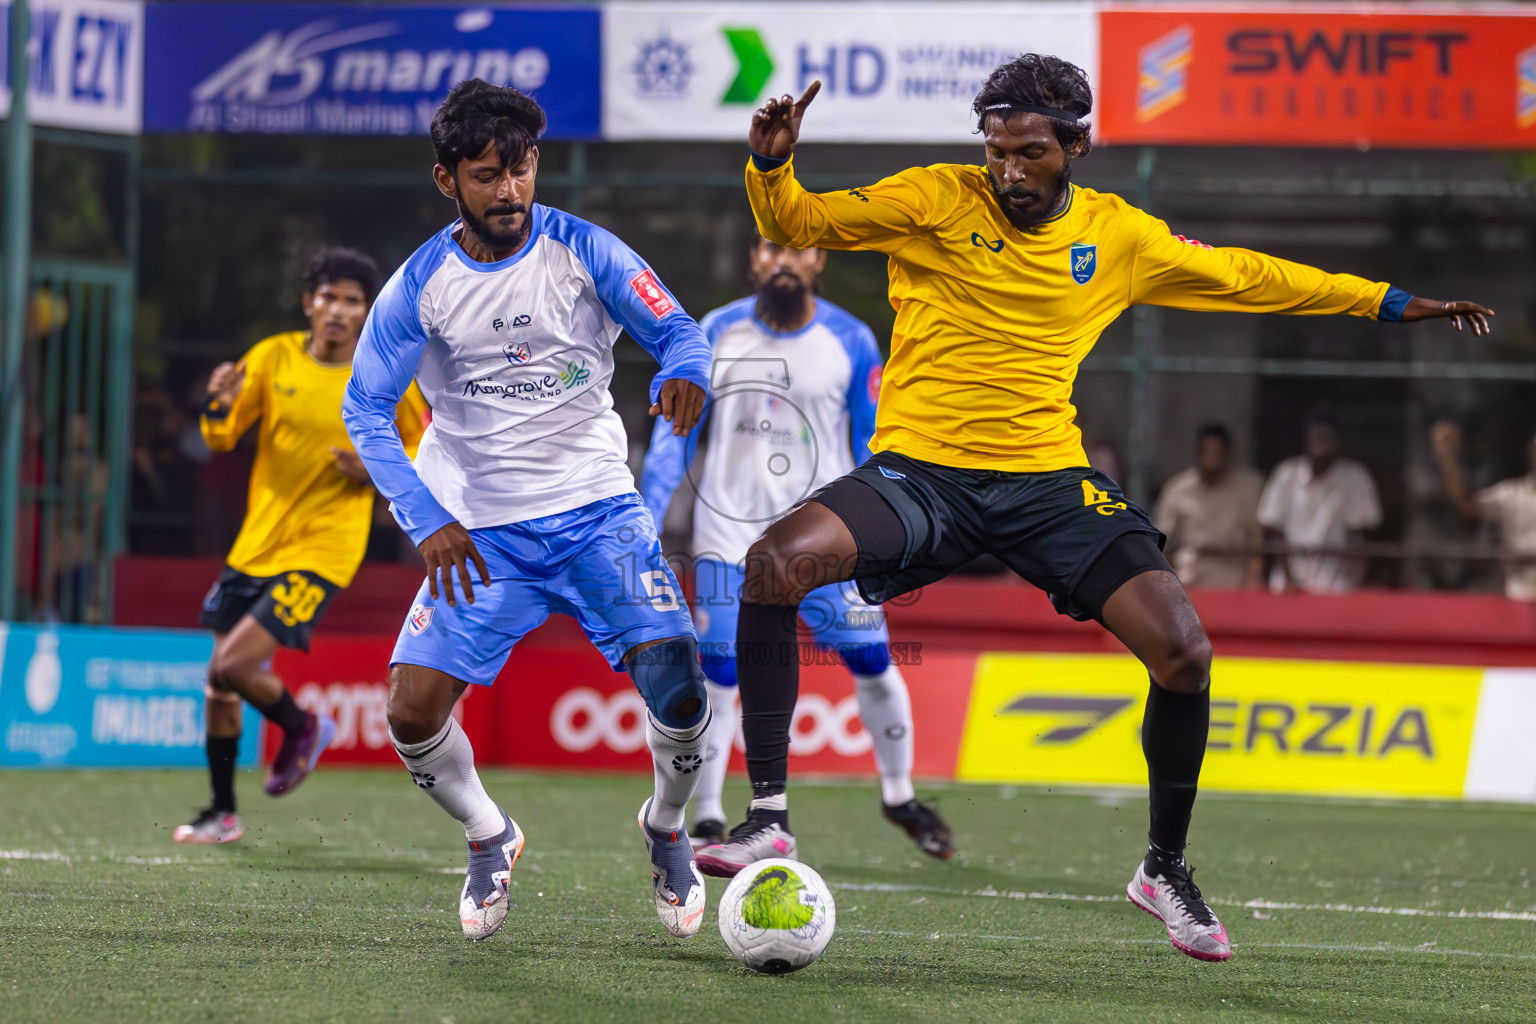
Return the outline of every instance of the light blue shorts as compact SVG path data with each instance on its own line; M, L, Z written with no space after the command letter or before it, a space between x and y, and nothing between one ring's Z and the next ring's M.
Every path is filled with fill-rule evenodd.
M696 636L681 590L663 555L651 517L637 493L603 499L567 512L513 524L469 531L493 578L490 587L481 586L476 568L470 566L476 603L468 604L459 590L453 607L442 593L434 600L425 579L402 628L390 661L430 667L475 684L491 685L516 643L553 613L571 614L616 671L624 671L623 656L634 646L654 640Z
M851 671L861 675L879 675L889 664L889 636L882 607L865 603L852 581L822 587L810 592L800 604L800 616L822 652L834 653ZM714 559L699 558L695 563L695 584L694 617L699 633L701 663L706 676L719 685L737 685L735 647L740 598L745 575L744 568Z

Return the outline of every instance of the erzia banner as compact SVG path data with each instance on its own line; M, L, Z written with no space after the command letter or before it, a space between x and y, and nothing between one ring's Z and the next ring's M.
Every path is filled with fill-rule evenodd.
M976 140L971 103L984 80L997 65L1029 51L1057 54L1096 75L1097 35L1093 5L1066 3L772 3L614 3L603 7L603 137L611 139L745 139L752 111L773 94L797 95L814 79L824 84L803 129L806 141L897 142L968 142Z

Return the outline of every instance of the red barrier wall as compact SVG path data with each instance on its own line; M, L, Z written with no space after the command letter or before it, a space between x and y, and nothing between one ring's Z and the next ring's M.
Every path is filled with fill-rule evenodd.
M1191 595L1219 655L1517 666L1536 666L1536 607L1491 595L1366 591L1336 597L1258 592L1195 592ZM1055 613L1042 593L1010 576L982 580L951 578L888 608L895 641L920 643L923 650L1119 651L1118 643L1094 623L1077 623ZM218 561L127 556L117 560L114 623L185 628L195 624L202 598L219 573ZM340 594L327 612L319 634L326 639L347 635L394 636L421 578L420 571L405 566L364 565L352 587ZM541 646L586 646L573 621L558 615L526 639L519 649Z

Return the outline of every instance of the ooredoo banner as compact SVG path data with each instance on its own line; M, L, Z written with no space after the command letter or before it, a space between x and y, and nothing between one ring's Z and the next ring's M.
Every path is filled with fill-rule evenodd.
M1208 145L1390 146L1424 148L1529 148L1536 144L1536 10L1525 14L1509 7L1480 10L1447 8L1432 12L1402 7L1349 5L1175 8L1106 6L1100 13L1099 133L1108 142Z
M527 91L537 97L548 115L550 138L592 138L599 133L599 12L592 7L542 8L498 5L471 7L265 3L178 3L150 5L144 121L149 131L380 135L426 135L436 106L456 82L475 77Z
M744 139L753 109L775 94L799 94L814 79L824 84L803 129L806 141L887 142L966 142L975 140L971 101L995 66L1028 51L1055 53L1096 74L1095 7L1085 3L707 3L610 3L603 8L603 137L610 139Z

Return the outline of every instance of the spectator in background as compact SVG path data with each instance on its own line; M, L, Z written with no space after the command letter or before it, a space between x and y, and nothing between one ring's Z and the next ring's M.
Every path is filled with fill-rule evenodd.
M140 393L136 399L129 531L130 549L139 554L186 555L193 554L193 523L199 495L199 475L209 453L194 420L163 388L151 388Z
M1516 559L1505 566L1505 593L1511 600L1536 601L1536 435L1528 446L1528 471L1525 475L1501 481L1471 495L1459 459L1459 450L1448 443L1436 451L1447 494L1463 516L1471 521L1484 520L1494 523L1498 528L1502 544Z
M1314 413L1306 423L1305 454L1284 460L1275 467L1260 497L1257 521L1293 549L1325 548L1336 551L1316 554L1291 554L1272 567L1270 589L1278 591L1290 586L1312 593L1334 594L1347 592L1359 586L1364 574L1364 561L1336 553L1358 541L1360 532L1380 525L1382 515L1377 489L1368 471L1359 462L1343 457L1337 423L1325 413Z
M1458 478L1464 481L1463 436L1460 424L1448 416L1438 416L1430 423L1428 458L1417 457L1410 462L1405 476L1408 504L1404 541L1410 553L1404 565L1404 584L1415 589L1462 590L1473 582L1475 564L1444 552L1423 552L1427 549L1470 544L1477 539L1478 524L1464 515L1448 492L1442 464L1448 458L1456 467Z
M1264 478L1249 466L1232 464L1232 437L1224 425L1210 422L1197 431L1195 465L1176 473L1165 485L1157 503L1154 519L1156 527L1168 536L1171 563L1186 588L1239 589L1257 585L1261 564L1256 550L1242 555L1241 549L1255 549L1262 537L1256 514Z

